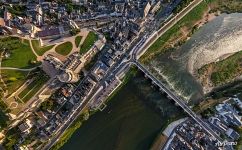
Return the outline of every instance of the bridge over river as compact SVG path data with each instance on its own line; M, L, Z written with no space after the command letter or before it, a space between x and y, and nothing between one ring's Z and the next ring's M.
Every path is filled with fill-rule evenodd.
M161 90L166 93L169 97L170 98L175 101L175 103L181 107L189 116L195 120L198 124L202 126L204 130L215 138L222 143L223 139L219 137L209 125L205 122L194 112L193 111L188 105L185 100L178 96L172 91L168 88L167 87L165 84L160 81L148 70L140 63L137 61L132 61L131 63L137 67L140 70L150 79L151 79L153 84L157 85L160 89Z

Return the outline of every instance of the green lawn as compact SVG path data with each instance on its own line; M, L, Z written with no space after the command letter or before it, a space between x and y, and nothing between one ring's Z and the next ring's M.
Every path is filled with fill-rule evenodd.
M79 47L79 45L81 41L82 37L81 36L77 36L75 39L75 43L76 47Z
M1 38L0 41L0 48L2 49L4 48L11 54L9 58L7 58L3 59L2 63L2 67L8 67L25 68L30 68L39 65L36 61L36 57L32 51L29 44L30 44L28 40L24 40L23 43L19 38L15 37L8 37L4 38Z
M83 54L87 52L94 44L97 40L98 38L98 36L93 32L89 32L86 38L80 48L80 53Z
M32 45L36 53L40 56L41 56L47 51L54 47L54 45L45 46L41 47L39 41L40 40L32 40L31 43L32 41Z
M72 43L68 41L68 42L63 43L57 46L55 50L56 52L60 54L65 56L69 54L71 51L73 47Z
M154 55L158 53L163 53L167 50L169 50L169 48L167 49L164 48L165 45L169 40L174 38L175 39L179 37L180 35L180 31L181 27L185 27L191 30L193 29L194 23L201 19L202 19L204 12L208 7L207 3L203 1L191 11L177 23L166 32L160 37L159 37L157 41L156 41L152 44L141 58L142 61L144 61L148 59L152 53Z
M41 75L41 76L36 77L36 79L29 84L22 92L18 95L20 99L22 99L23 102L26 102L32 98L40 89L49 79L49 77L45 75Z
M1 74L3 78L4 81L7 85L8 94L10 94L17 90L26 80L27 76L29 72L18 71L14 70L1 70Z

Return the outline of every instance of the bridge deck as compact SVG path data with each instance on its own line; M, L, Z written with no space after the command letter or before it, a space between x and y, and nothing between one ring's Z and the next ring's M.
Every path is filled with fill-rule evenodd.
M192 111L192 110L187 104L184 100L179 97L169 89L153 75L146 69L143 65L136 61L132 63L136 66L148 77L161 89L172 99L190 116L192 118L200 125L202 126L204 130L215 138L219 141L222 142L223 140L211 129L209 125L202 120L199 116Z

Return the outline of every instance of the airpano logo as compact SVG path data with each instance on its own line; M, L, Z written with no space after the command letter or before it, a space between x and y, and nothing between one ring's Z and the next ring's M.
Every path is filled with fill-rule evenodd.
M231 146L237 145L237 142L234 142L224 141L222 142L216 142L216 144L215 145L219 147L228 146L232 145Z

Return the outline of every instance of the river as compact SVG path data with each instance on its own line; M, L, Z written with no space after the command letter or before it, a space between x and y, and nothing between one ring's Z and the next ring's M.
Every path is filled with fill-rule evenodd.
M150 81L144 78L142 73L140 72L128 79L128 82L124 85L121 88L111 99L107 104L107 107L101 112L97 112L86 121L73 135L70 139L61 149L64 150L122 150L148 150L152 144L154 140L161 130L165 128L171 121L178 119L184 116L183 111L175 105L173 101L168 99L159 92L158 88L152 86Z
M219 60L223 57L241 50L242 48L242 14L235 13L233 14L223 14L215 18L215 19L201 27L187 42L180 47L173 50L165 54L156 55L148 65L151 70L161 79L165 80L173 89L192 104L198 102L202 98L204 94L204 90L199 82L193 76L199 68L206 64Z

